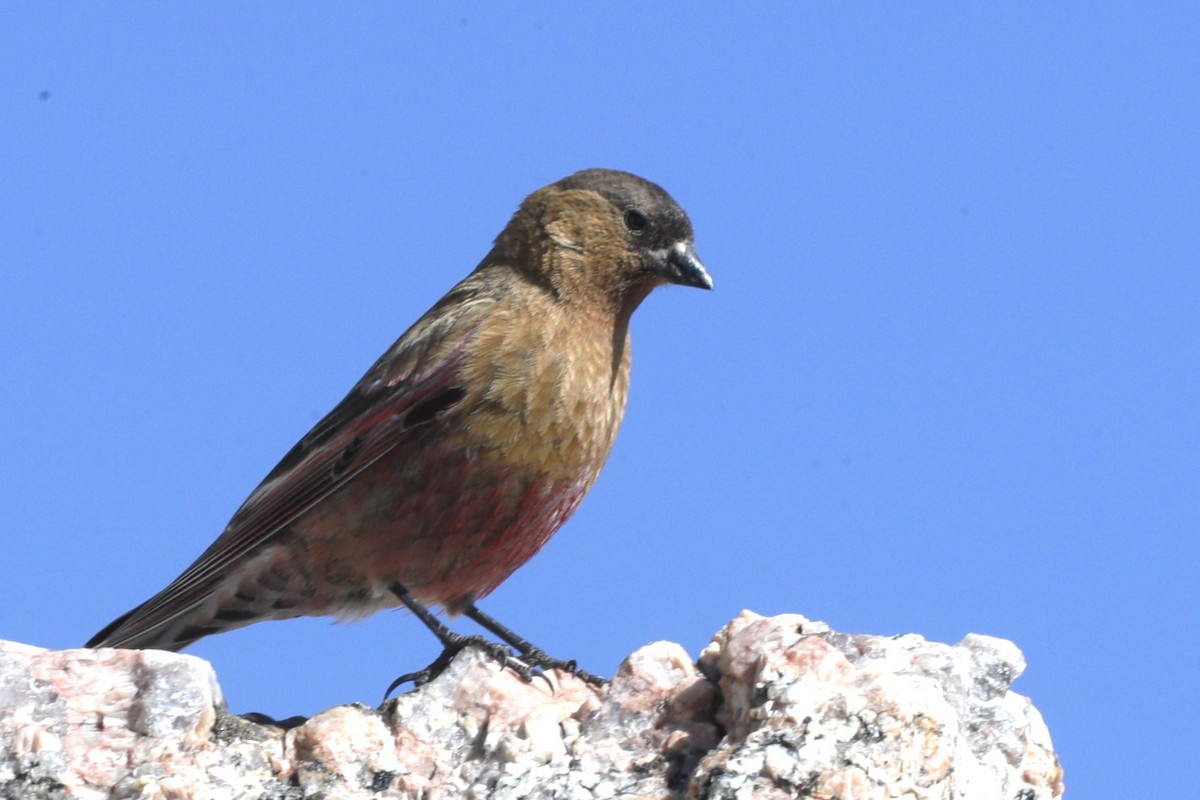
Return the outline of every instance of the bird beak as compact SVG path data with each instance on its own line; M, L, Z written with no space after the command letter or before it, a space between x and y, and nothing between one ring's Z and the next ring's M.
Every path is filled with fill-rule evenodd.
M661 264L661 273L671 283L711 290L714 284L711 277L690 243L677 242L666 252Z

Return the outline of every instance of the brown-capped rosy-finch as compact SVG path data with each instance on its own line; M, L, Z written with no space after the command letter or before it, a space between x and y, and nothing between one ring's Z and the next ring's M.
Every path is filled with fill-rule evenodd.
M629 317L651 290L667 283L711 289L712 280L694 251L692 226L684 210L658 185L624 172L591 168L545 187L527 197L478 267L431 308L377 361L346 397L293 448L246 500L217 540L168 587L102 629L87 646L180 649L206 636L264 620L310 615L360 617L402 603L420 616L446 646L438 668L462 646L480 639L454 634L426 609L433 604L475 620L515 649L521 665L571 667L571 662L552 659L477 609L474 605L537 552L576 509L605 464L624 413L630 376ZM508 649L490 644L489 651L505 659Z

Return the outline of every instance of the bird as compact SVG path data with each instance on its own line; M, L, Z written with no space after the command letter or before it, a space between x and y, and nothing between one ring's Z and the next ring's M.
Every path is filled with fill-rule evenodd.
M178 651L204 637L263 621L308 616L360 617L404 605L432 630L444 647L436 662L393 683L428 680L465 646L478 645L504 663L526 669L561 668L598 681L569 660L554 659L475 606L534 555L577 509L602 470L624 416L630 380L630 317L653 289L669 284L712 290L714 281L696 252L691 219L662 187L631 173L608 169L583 169L527 196L476 268L421 316L373 365L345 397L290 450L241 505L217 539L167 587L104 627L85 646ZM430 609L474 620L503 642L454 633Z

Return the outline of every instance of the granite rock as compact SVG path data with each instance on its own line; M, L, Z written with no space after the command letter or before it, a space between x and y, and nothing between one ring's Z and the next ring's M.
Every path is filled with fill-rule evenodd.
M1008 641L972 634L953 647L914 636L882 637L840 633L795 614L767 618L745 611L718 632L697 663L676 643L645 645L626 659L609 685L599 689L560 671L527 683L474 650L464 651L437 680L377 707L337 706L287 728L229 714L211 666L196 657L157 651L93 650L52 651L0 641L0 798L212 798L570 798L952 798L1034 800L1062 795L1062 773L1041 716L1030 702L1008 688L1026 667L1021 652Z

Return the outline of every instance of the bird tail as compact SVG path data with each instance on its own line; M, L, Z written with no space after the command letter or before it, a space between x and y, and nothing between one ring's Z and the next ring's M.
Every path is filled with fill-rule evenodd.
M161 626L138 630L134 626L138 613L144 606L138 606L115 619L91 638L85 646L89 648L106 647L132 649L159 649L177 651L194 641L180 641L175 637L162 635Z
M265 569L279 554L272 549L263 554L261 563L251 558L243 568L223 573L209 568L210 552L204 554L162 591L108 624L86 643L89 648L102 647L178 651L207 636L245 626L261 620L287 618L297 615L285 583L280 584L272 570Z
M91 648L156 649L178 651L207 636L241 627L276 615L248 607L234 598L228 598L223 602L212 592L203 592L191 602L182 602L172 585L159 594L115 619L91 638L85 646Z

